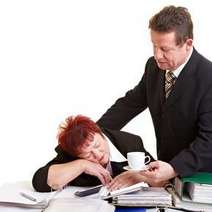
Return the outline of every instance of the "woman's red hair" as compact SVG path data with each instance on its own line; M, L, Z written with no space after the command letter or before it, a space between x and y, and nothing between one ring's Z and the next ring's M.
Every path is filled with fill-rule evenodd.
M94 134L98 133L102 135L102 133L100 129L94 121L93 121L89 118L85 116L79 115L75 116L71 116L67 118L66 119L64 123L63 123L59 126L58 141L59 145L61 146L63 150L74 156L78 156L76 155L80 153L80 147L88 140L93 140Z

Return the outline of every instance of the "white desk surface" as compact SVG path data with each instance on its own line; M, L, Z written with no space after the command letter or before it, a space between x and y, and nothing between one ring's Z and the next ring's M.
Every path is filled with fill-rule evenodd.
M79 212L84 211L88 212L96 210L97 206L99 206L100 211L109 212L113 212L115 209L115 207L107 203L106 201L100 200L99 194L89 195L91 196L80 198L74 196L74 192L78 190L83 190L83 187L79 187L69 186L60 192L56 194L51 202L50 206L44 212L70 212L70 208L72 212ZM42 193L34 191L30 182L18 182L14 183L3 184L0 188L0 200L12 200L16 201L20 198L24 198L20 194L21 191L29 194L34 197L38 200L48 199L53 194L50 192ZM3 206L0 206L0 212L41 212L43 209L35 209L23 208Z

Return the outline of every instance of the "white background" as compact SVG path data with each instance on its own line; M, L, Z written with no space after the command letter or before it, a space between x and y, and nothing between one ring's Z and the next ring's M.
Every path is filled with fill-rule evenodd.
M5 182L23 180L30 180L35 170L46 163L55 155L54 148L57 144L56 136L59 123L68 115L85 114L96 121L115 100L137 84L143 73L146 60L152 55L152 48L149 36L148 25L149 18L165 6L171 4L188 7L194 21L194 41L196 49L211 60L212 33L210 21L212 16L210 3L190 0L167 1L159 0L138 1L128 0L109 0L105 1L97 0L77 0L73 1L53 0L20 1L0 0L0 7L0 184ZM133 133L138 134L143 138L145 147L155 156L155 139L151 120L148 111L137 117L123 129Z

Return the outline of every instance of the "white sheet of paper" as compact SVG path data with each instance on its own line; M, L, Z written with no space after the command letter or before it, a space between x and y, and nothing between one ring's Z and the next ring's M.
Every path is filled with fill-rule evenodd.
M85 211L85 204L86 206L86 212L104 211L105 212L115 212L115 206L111 205L106 201L101 200L99 194L95 194L88 197L84 197L80 198L75 196L74 192L85 189L85 187L79 187L69 186L59 192L54 192L50 193L50 192L43 193L34 191L31 185L31 183L27 182L18 182L16 183L9 183L5 184L0 187L0 201L15 202L26 204L36 204L36 203L20 195L20 192L23 192L33 197L38 201L46 200L51 199L49 206L45 210L45 212L53 212L57 211L64 212L69 212L71 207L71 212L78 212ZM34 209L14 207L2 206L0 204L0 212L40 212L42 209Z

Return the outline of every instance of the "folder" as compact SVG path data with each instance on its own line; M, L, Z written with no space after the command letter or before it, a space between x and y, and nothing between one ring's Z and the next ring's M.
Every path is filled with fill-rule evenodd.
M176 191L180 198L185 201L199 202L200 203L212 204L212 173L202 172L200 172L191 176L180 178L179 177L175 178L174 185Z
M147 212L146 209L147 208L135 207L131 208L127 207L117 207L115 211L116 212Z

